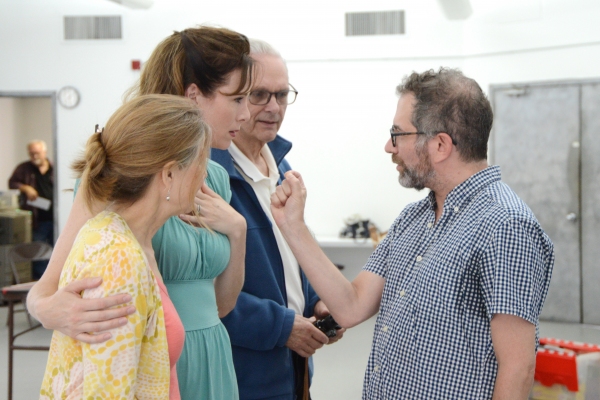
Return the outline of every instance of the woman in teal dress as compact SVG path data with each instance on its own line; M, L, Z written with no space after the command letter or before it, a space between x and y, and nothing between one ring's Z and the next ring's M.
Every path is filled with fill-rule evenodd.
M197 228L183 221L179 218L175 217L168 220L152 239L152 243L159 268L170 297L183 323L186 333L184 348L177 365L177 372L182 399L238 399L238 394L229 336L219 318L217 301L213 281L227 268L230 257L230 242L227 236L217 232L211 232L203 228ZM231 197L228 176L224 168L209 160L206 184L228 203Z
M186 333L183 351L176 365L181 399L235 400L239 398L229 335L220 320L232 310L243 284L246 232L246 220L229 205L231 197L228 174L221 166L208 160L206 183L197 194L195 199L201 219L186 215L170 218L151 240L158 266L171 299L178 312ZM180 70L186 88L183 94L195 102L203 112L203 117L212 129L212 148L227 149L241 124L249 118L246 95L250 88L252 62L249 56L249 43L243 35L223 29L201 27L174 34L159 44L147 62L140 78L139 94L157 91L156 83L170 80L167 73L176 74ZM228 62L230 71L221 67ZM219 67L224 73L214 73Z
M195 201L200 217L183 215L169 219L152 240L158 267L186 332L183 353L176 365L182 400L235 400L239 398L229 336L220 319L232 310L243 285L246 232L246 220L228 204L231 197L228 175L221 166L208 161L206 183L196 195ZM159 44L145 64L138 85L129 93L129 97L146 94L173 94L187 97L198 106L212 131L212 148L227 149L244 121L248 120L247 94L251 88L253 73L249 42L245 36L227 29L201 26L174 33ZM81 225L102 210L97 208L89 211L77 193L66 224L54 249L53 255L45 274L29 293L28 308L48 329L55 329L75 339L89 343L97 343L111 339L104 331L125 324L128 319L122 317L135 312L133 307L113 307L130 301L119 295L102 299L81 299L79 292L98 286L100 282L91 278L73 282L57 291L60 272ZM167 192L166 202L171 198Z

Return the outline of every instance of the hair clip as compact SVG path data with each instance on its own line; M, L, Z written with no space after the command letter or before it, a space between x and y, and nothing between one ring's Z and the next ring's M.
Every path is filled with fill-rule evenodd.
M104 127L101 129L99 128L99 124L96 124L95 127L95 133L97 133L101 135L104 131Z

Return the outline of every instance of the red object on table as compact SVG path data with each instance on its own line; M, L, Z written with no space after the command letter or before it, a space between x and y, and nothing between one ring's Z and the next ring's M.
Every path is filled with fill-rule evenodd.
M550 350L539 348L536 358L536 365L534 379L543 385L549 387L555 384L561 384L567 387L568 391L576 392L579 390L578 381L576 356L575 352Z
M550 346L553 348L539 348L536 358L536 366L534 379L543 385L549 387L555 384L560 384L565 386L570 392L576 392L579 390L577 369L577 355L600 351L600 345L583 343L551 338L540 338L540 346Z

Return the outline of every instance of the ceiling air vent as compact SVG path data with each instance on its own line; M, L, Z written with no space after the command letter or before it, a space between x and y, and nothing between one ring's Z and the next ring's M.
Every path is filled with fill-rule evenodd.
M401 34L405 34L404 11L398 11L370 12L346 13L346 36L380 35Z
M64 16L64 36L65 40L87 40L110 39L122 39L121 16Z

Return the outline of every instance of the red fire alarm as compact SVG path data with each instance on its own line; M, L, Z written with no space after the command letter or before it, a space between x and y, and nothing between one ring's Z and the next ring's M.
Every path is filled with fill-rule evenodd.
M132 70L140 70L141 68L141 61L139 60L132 60L131 62L131 66Z

